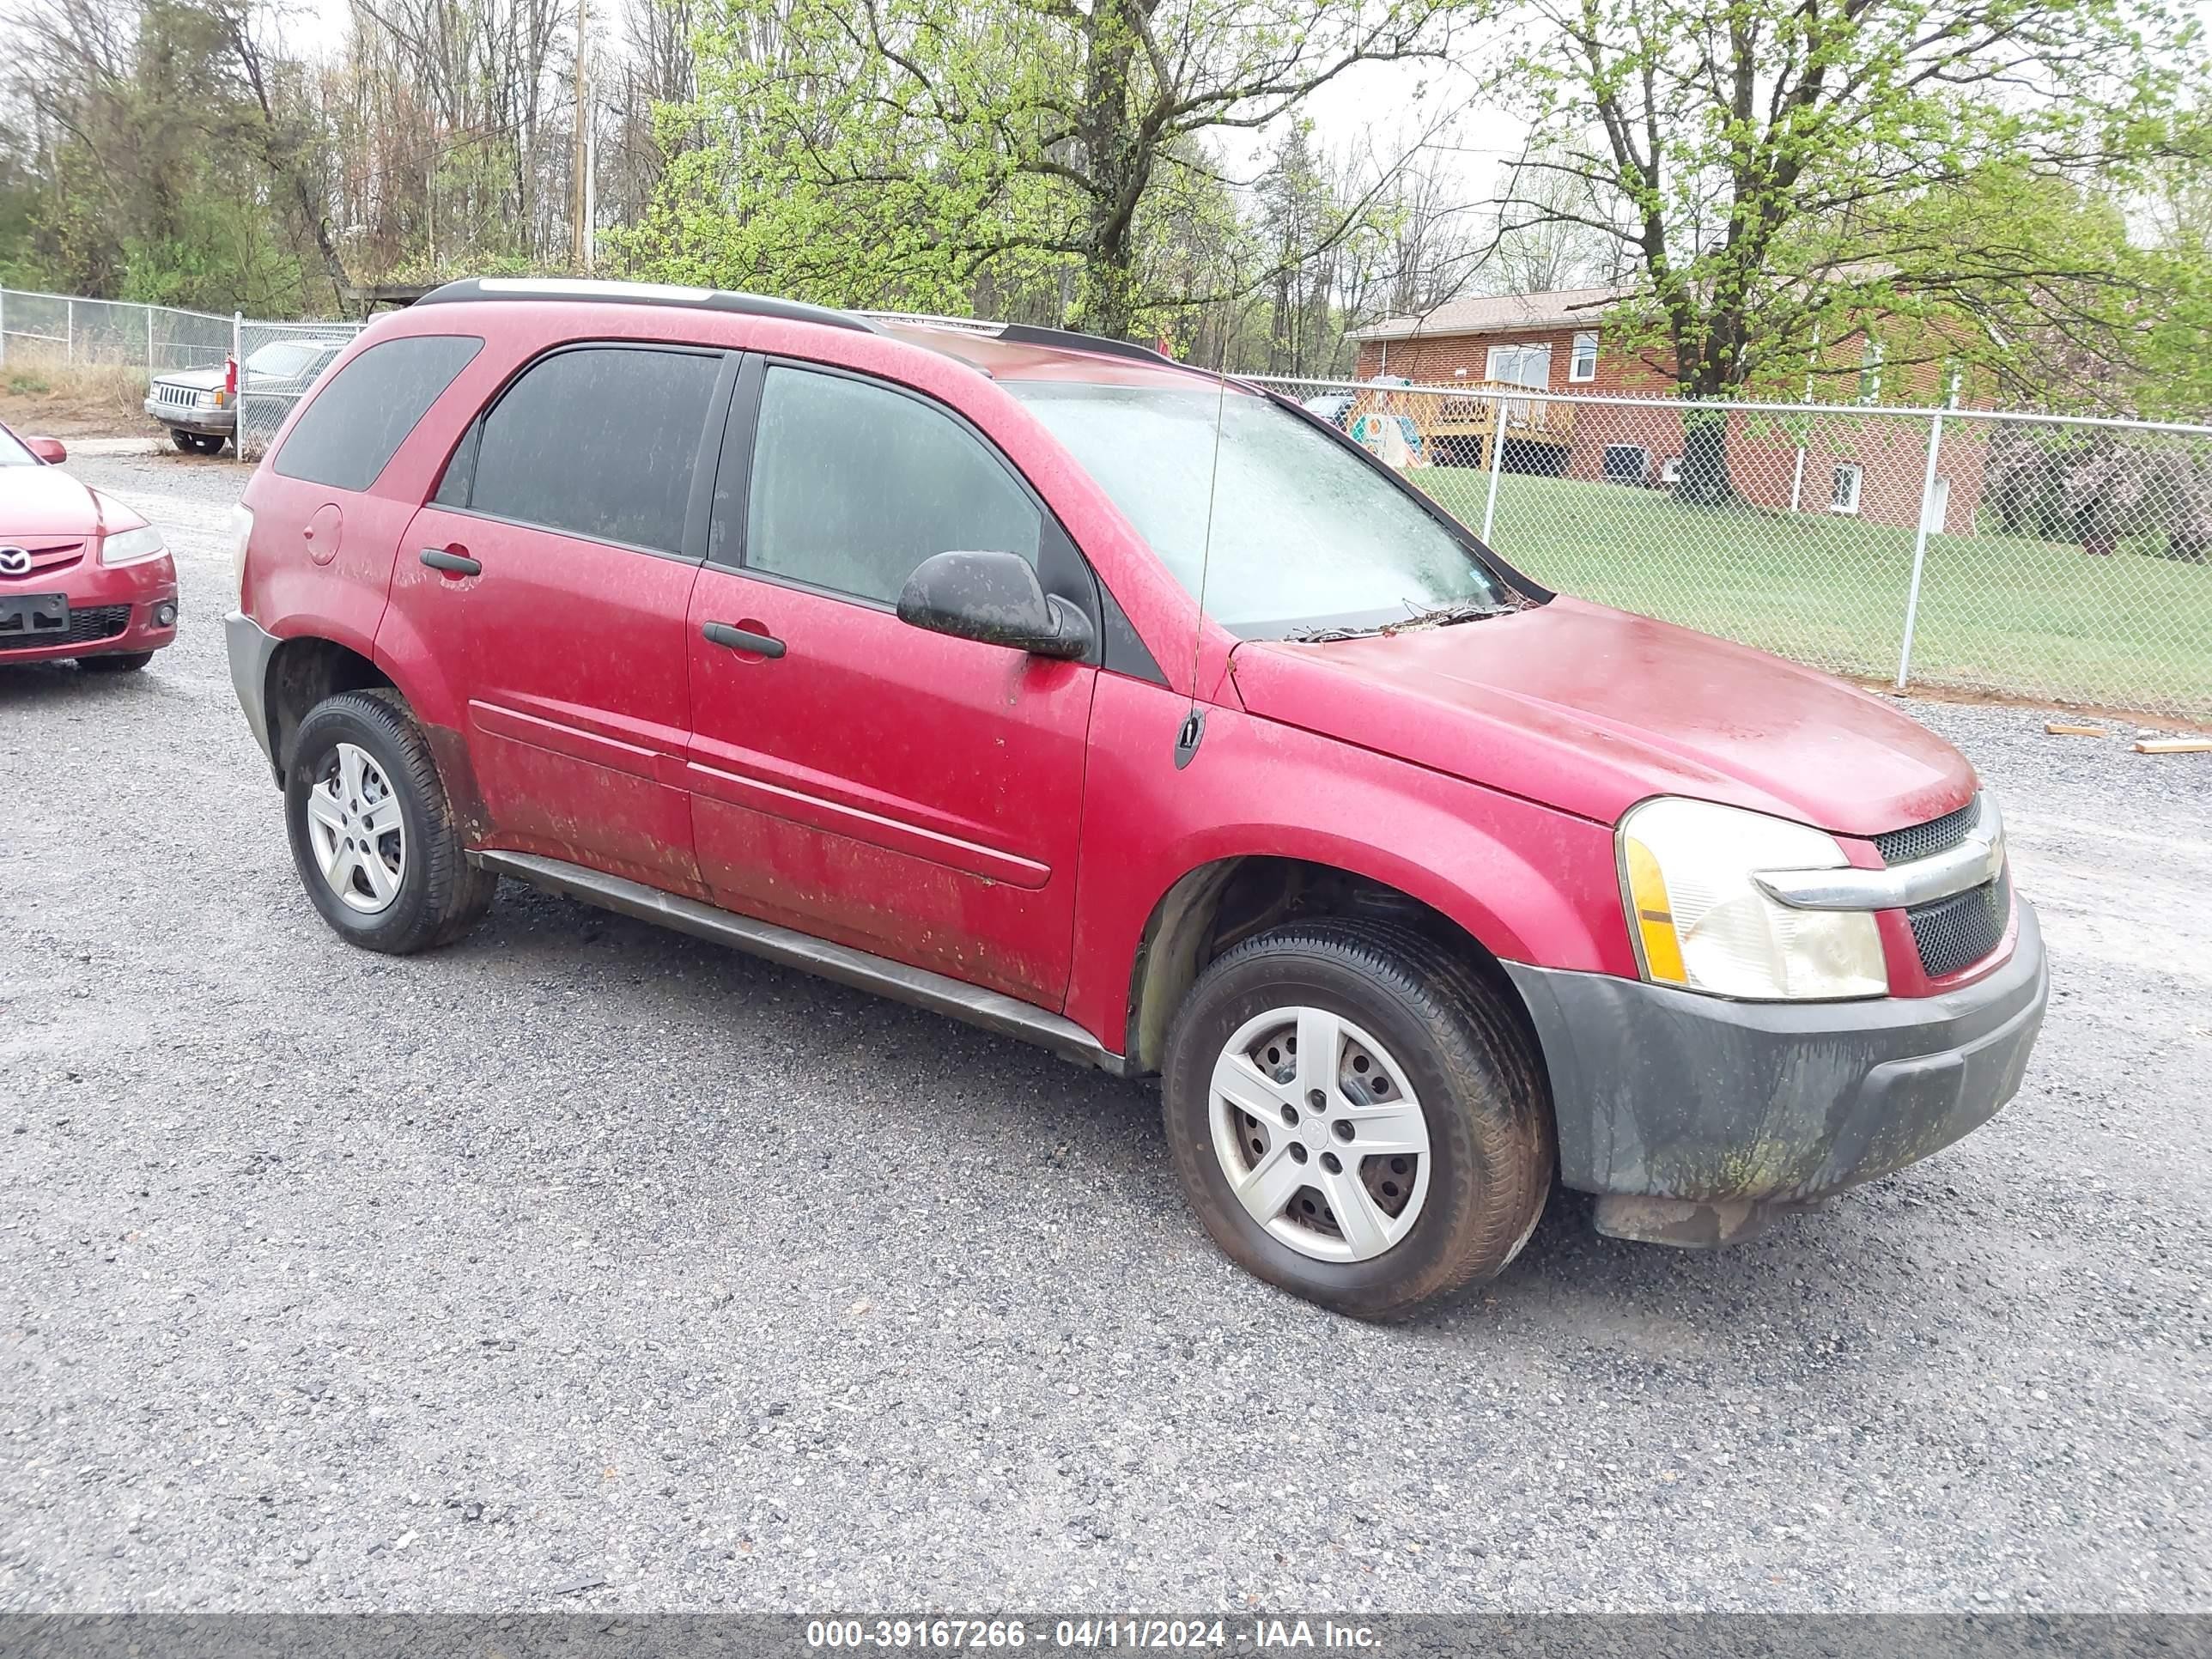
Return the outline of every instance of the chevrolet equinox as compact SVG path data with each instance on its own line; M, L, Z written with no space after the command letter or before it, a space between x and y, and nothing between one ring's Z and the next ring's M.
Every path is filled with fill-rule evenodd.
M238 611L227 620L235 690L282 792L293 856L310 900L344 940L400 954L456 939L507 876L974 1022L1121 1075L1159 1075L1169 1154L1197 1218L1224 1253L1260 1277L1348 1314L1399 1316L1502 1269L1530 1236L1554 1181L1596 1196L1595 1224L1613 1237L1711 1245L1929 1154L1987 1121L2018 1089L2048 994L2037 918L2011 889L1998 809L1963 756L1883 700L1766 654L1547 591L1328 423L1283 398L1122 343L1036 328L874 319L743 295L641 285L488 278L450 284L352 342L273 442L237 510Z

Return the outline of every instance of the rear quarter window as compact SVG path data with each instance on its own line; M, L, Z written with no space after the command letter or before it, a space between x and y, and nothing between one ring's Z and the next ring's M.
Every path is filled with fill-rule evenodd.
M695 468L724 354L718 350L624 344L563 348L530 366L484 416L476 441L469 507L476 513L592 539L659 552L680 552Z
M438 335L406 337L378 343L351 359L317 392L290 431L271 463L273 471L285 477L354 491L369 489L425 412L483 346L480 337Z

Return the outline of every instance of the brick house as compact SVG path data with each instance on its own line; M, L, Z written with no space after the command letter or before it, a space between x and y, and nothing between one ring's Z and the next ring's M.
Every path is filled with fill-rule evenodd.
M1422 317L1390 318L1357 331L1358 380L1405 379L1419 387L1462 389L1469 396L1443 400L1436 408L1494 410L1514 386L1561 394L1671 399L1675 388L1668 353L1609 348L1602 314L1629 291L1610 287L1456 300ZM1848 401L1923 405L1941 402L1954 376L1935 361L1883 367L1879 349L1863 333L1843 343L1813 401L1837 403L1839 413L1796 424L1741 411L1729 416L1729 481L1739 497L1759 507L1837 514L1908 529L1918 522L1926 443L1925 427L1891 418L1851 419ZM1685 453L1681 413L1667 406L1508 403L1503 469L1654 489L1672 485ZM1929 513L1930 530L1969 532L1981 492L1986 447L1980 432L1954 425L1946 434ZM1440 464L1488 465L1486 439L1429 445Z

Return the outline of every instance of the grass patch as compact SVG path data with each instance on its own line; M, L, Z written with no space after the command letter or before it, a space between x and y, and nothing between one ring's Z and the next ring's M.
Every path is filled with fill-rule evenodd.
M1684 506L1661 491L1510 474L1500 476L1492 539L1504 556L1559 590L1736 640L1842 673L1882 678L1895 674L1911 575L1914 532L1830 514ZM2154 538L2136 538L2111 556L2089 556L2073 545L1995 533L1929 536L1911 661L1914 683L2203 716L2212 713L2212 566L2155 556ZM1443 506L1480 529L1490 478L1476 470L1434 468L1413 475Z
M58 351L30 351L11 344L4 379L0 379L0 394L7 402L0 415L19 431L63 436L144 434L152 428L142 408L149 379L143 368L109 364L69 364Z

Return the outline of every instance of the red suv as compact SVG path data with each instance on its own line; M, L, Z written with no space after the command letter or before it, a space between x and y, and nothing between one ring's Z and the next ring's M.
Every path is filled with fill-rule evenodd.
M1880 699L1756 652L1547 592L1330 426L1283 399L1119 343L1048 331L870 319L776 301L682 289L489 279L453 284L366 331L289 422L246 491L229 647L239 699L275 770L307 893L345 939L401 953L456 939L509 876L951 1014L1123 1075L1161 1074L1168 1145L1191 1205L1221 1249L1259 1276L1350 1314L1397 1316L1502 1268L1530 1236L1553 1180L1597 1195L1596 1225L1616 1237L1711 1244L1942 1148L1990 1117L2017 1088L2045 1006L2048 972L2033 912L2011 893L1997 810L1960 754Z

